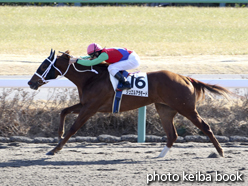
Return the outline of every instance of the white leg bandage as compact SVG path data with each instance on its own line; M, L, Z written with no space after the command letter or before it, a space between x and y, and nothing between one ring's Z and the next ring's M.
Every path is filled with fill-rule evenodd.
M169 149L166 145L160 154L159 154L158 158L163 158L167 153L170 149L170 147Z

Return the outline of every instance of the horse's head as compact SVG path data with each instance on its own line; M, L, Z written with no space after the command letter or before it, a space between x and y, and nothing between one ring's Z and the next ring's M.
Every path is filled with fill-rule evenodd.
M70 51L68 50L65 52L60 52L64 54L63 55L56 57L55 55L55 51L51 50L50 56L46 59L43 62L37 70L31 79L28 83L31 89L37 90L39 87L49 82L49 80L56 79L59 74L62 78L66 75L69 70L70 66L69 61L71 56L70 55ZM82 70L78 70L73 63L74 70L75 68L74 72L92 72L98 74L98 72L91 67L91 69L87 68L89 67L78 65L81 66Z
M46 80L57 79L55 78L59 75L56 69L58 70L55 65L57 59L55 55L55 51L51 50L50 55L49 57L45 59L41 65L39 67L36 72L33 76L28 83L31 89L37 90L39 87L47 83L48 81Z

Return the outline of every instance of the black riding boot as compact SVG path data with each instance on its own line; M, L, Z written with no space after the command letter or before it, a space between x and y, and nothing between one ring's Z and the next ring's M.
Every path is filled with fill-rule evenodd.
M132 88L131 85L126 79L119 71L118 73L116 73L114 77L119 80L122 84L124 86L121 87L117 87L121 90L130 89Z

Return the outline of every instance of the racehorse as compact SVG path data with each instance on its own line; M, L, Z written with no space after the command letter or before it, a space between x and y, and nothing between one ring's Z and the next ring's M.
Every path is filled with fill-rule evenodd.
M41 86L47 83L52 79L56 79L59 75L67 78L77 86L80 102L77 104L66 108L61 111L59 128L58 132L59 142L56 147L47 153L47 155L53 155L63 148L68 139L80 129L91 116L98 112L112 112L112 107L113 99L115 92L110 81L109 74L106 64L101 64L90 67L84 66L77 64L73 66L69 65L70 53L68 50L60 56L55 56L55 51L51 50L50 56L46 59L43 62L32 77L28 84L30 88L36 90ZM166 145L158 157L164 157L178 137L173 121L174 116L178 113L184 116L188 119L206 135L210 139L220 156L224 156L223 149L214 135L209 125L201 118L196 109L196 103L201 97L203 100L205 93L205 89L213 93L227 97L231 92L223 87L216 85L207 84L192 78L184 76L165 70L159 71L147 72L148 82L149 86L148 91L148 97L139 97L127 95L123 95L122 99L122 103L120 107L120 112L136 109L140 107L154 103L157 111L160 117L163 128L167 136L167 143ZM71 113L79 115L64 137L64 124L66 115Z

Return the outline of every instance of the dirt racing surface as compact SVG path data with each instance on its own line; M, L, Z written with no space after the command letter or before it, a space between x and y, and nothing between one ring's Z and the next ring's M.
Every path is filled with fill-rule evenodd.
M56 144L14 143L4 143L0 144L0 168L1 172L0 179L0 185L58 185L62 186L73 185L83 185L87 186L104 185L130 185L134 186L147 185L214 185L247 185L248 166L248 150L247 143L222 143L225 153L225 158L217 156L215 149L211 143L176 143L164 158L156 159L166 143L133 143L129 142L113 143L68 143L59 153L54 156L49 156L45 155Z

